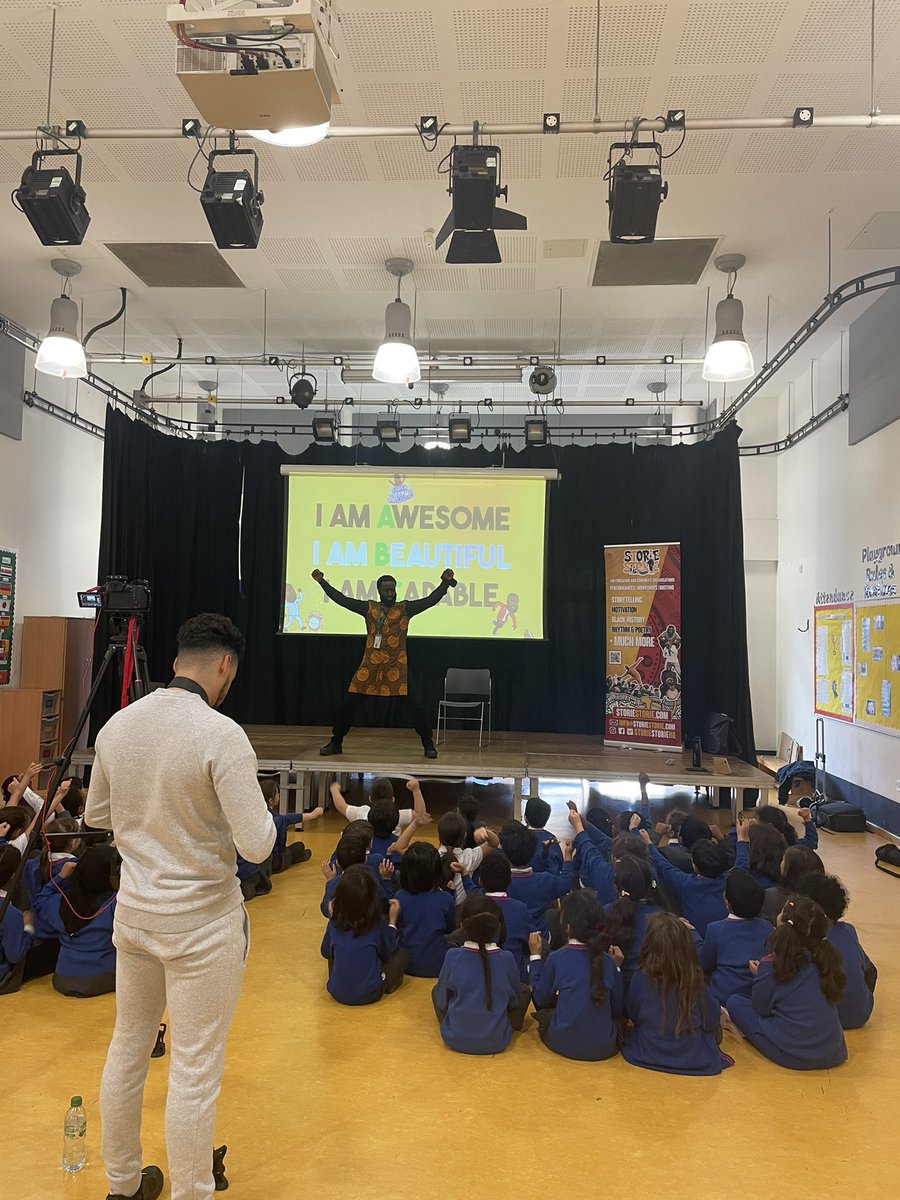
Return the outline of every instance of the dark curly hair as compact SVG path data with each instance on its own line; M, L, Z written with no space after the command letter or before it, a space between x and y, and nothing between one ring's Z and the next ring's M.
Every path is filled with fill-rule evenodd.
M221 614L209 613L202 613L185 621L177 632L178 655L204 654L213 651L223 651L231 653L239 660L243 657L246 646L245 638L236 625L227 617Z

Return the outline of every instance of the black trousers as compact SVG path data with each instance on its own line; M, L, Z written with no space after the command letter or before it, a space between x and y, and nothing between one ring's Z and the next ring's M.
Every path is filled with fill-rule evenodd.
M405 716L407 724L412 726L420 738L425 749L433 744L432 727L418 691L410 678L408 685L408 695L404 697L390 697L370 696L360 693L350 692L346 693L332 731L333 741L340 743L353 726L360 707L365 704L372 703L376 706L375 711L384 710L390 702L399 703L405 707Z

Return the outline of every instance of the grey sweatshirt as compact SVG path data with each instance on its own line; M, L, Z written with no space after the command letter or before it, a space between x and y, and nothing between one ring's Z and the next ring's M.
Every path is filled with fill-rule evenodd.
M257 758L241 726L209 706L200 696L179 688L157 690L114 715L99 733L84 818L89 826L112 830L123 861L116 919L132 927L161 933L189 931L216 920L242 903L235 851L250 862L263 863L273 848L276 828L257 782Z

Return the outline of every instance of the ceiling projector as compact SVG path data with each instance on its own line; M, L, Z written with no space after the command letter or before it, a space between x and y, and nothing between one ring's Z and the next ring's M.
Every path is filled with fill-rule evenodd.
M246 130L260 133L324 127L321 136L327 132L333 104L340 103L335 54L329 41L334 0L298 0L275 7L270 0L224 0L207 8L193 11L172 3L168 6L166 20L178 39L176 75L203 119L211 126L229 130Z

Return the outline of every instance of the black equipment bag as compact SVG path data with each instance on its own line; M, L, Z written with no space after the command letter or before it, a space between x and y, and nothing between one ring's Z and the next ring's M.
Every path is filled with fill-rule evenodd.
M862 809L844 801L827 801L814 805L814 818L817 826L836 833L849 833L866 832L866 818Z
M710 712L707 716L704 726L702 741L703 750L710 755L720 756L735 755L739 756L742 752L741 744L735 732L733 719L725 713Z
M875 854L875 863L876 867L900 878L900 848L893 843L886 843L876 849Z

